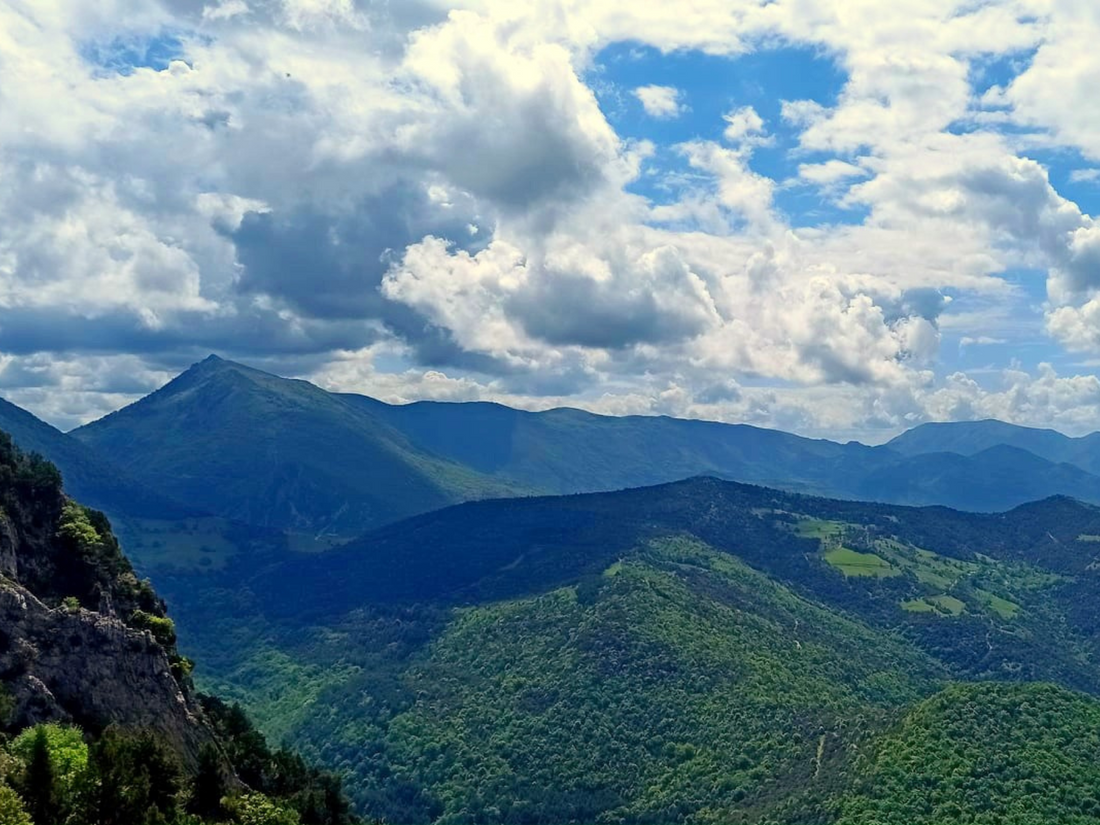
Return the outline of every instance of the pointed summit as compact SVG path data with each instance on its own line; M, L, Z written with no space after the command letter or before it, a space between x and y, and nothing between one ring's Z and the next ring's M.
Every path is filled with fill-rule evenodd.
M386 522L461 501L505 492L504 486L421 450L368 409L358 408L306 381L287 379L211 355L151 394L125 408L74 431L73 436L105 454L148 485L215 514L259 526L351 537Z
M236 366L233 362L225 359L215 354L211 353L205 358L192 364L188 369L181 373L181 376L190 373L206 373L232 366Z

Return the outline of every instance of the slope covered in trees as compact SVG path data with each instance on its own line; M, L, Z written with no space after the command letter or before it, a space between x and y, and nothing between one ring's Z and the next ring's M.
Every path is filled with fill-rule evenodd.
M382 421L356 411L338 398L304 381L291 381L213 357L196 365L153 394L71 434L148 485L201 510L253 525L313 533L351 535L376 525L463 500L508 492L509 488L464 467L422 451Z
M623 821L742 821L829 822L856 814L854 784L871 768L868 756L918 702L954 681L1052 682L1086 691L1099 684L1095 627L1100 595L1092 562L1100 535L1100 509L1058 498L991 515L821 499L706 478L618 493L474 502L377 530L346 547L250 573L238 568L217 598L187 597L185 576L168 584L201 632L190 638L197 651L220 649L202 678L253 708L264 727L348 776L348 790L365 816L397 820L456 822ZM1021 809L1041 812L1058 787L1046 782ZM291 698L278 686L295 684Z
M856 766L850 790L842 797L839 813L843 822L909 825L961 822L995 825L1039 822L1094 823L1100 820L1100 768L1095 757L1100 750L1100 704L1094 698L1046 684L1017 685L983 683L952 686L917 705L887 734L878 740Z

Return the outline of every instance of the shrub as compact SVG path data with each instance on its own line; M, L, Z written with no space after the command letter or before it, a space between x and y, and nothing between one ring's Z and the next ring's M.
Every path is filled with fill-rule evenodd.
M281 807L263 794L255 793L250 793L228 800L227 807L233 816L234 821L244 825L297 825L300 821L298 813L292 809Z
M34 825L25 807L22 799L17 792L5 784L0 784L0 825Z
M176 634L173 621L166 617L159 617L139 609L134 611L128 624L135 629L148 630L159 644L165 647L173 647L176 642Z

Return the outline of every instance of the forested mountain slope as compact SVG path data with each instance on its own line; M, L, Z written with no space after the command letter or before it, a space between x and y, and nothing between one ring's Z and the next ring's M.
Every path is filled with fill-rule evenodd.
M196 650L220 650L205 678L251 705L264 725L348 776L352 795L365 815L403 821L474 822L587 821L832 821L878 809L854 801L878 747L915 704L954 680L1045 681L1088 692L1100 685L1096 640L1100 509L1059 497L995 515L823 499L706 478L659 486L615 493L473 502L388 526L334 551L253 572L228 570L223 597L202 599L182 593L186 578L170 583L188 613ZM1059 793L1049 782L1037 787L1044 806ZM236 635L249 649L231 654L225 641ZM1019 800L1027 811L1049 810L1035 801ZM278 686L299 685L290 698Z
M65 434L17 406L0 398L0 431L7 432L23 451L39 453L57 466L64 475L67 490L76 498L94 507L124 516L162 518L176 518L197 514L196 509L172 500L128 476L117 466L77 439Z
M154 488L208 512L258 526L325 534L345 534L466 499L507 492L507 488L472 471L419 450L396 431L305 381L290 381L213 357L196 365L153 394L105 418L74 431L73 435Z
M1100 704L1093 698L1047 684L955 684L917 705L857 760L850 787L838 807L843 822L891 825L939 825L943 823L967 822L991 825L1038 822L1094 823L1100 819L1100 769L1094 757L1100 747Z

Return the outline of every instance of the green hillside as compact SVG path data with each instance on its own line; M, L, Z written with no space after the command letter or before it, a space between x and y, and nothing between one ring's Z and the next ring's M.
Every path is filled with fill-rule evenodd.
M779 815L794 822L817 818L828 791L836 786L845 748L890 716L890 711L930 690L944 671L897 639L817 607L744 565L691 539L655 540L633 557L579 584L527 598L462 610L400 677L403 700L394 713L355 711L375 675L351 681L325 698L331 714L308 734L317 756L353 772L355 795L369 814L391 821L508 822L753 822Z
M297 531L311 535L352 535L369 527L456 502L510 491L466 468L420 451L390 427L306 382L286 380L211 356L147 398L71 433L151 487L205 511L252 525Z
M1100 708L1095 698L1046 684L1016 685L982 683L952 686L917 705L857 763L851 788L843 797L839 807L841 822L913 825L965 822L987 825L1038 823L1096 823L1100 818Z
M392 822L727 821L831 822L855 804L854 783L869 770L868 756L916 703L953 681L1051 682L1088 691L1100 684L1095 629L1100 590L1092 562L1100 530L1100 509L1057 498L994 515L821 499L711 479L614 493L474 502L387 526L344 548L251 571L234 560L216 577L222 591L188 592L193 579L180 575L166 585L189 631L184 642L203 657L200 682L248 705L263 728L344 774L362 814ZM1050 782L1039 793L1058 794Z
M59 468L65 477L67 490L74 496L92 506L123 516L163 518L179 518L197 514L197 508L174 501L130 477L119 467L77 439L63 433L19 407L0 398L0 431L7 432L23 451L37 453L45 457Z

